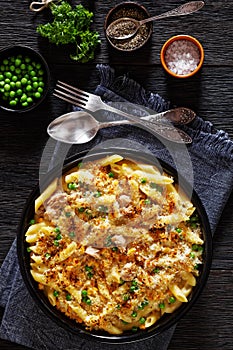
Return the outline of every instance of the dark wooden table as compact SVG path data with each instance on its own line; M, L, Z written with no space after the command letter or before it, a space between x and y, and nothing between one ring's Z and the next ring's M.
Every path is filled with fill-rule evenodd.
M82 65L71 61L68 56L66 50L50 45L36 33L36 25L48 20L48 10L38 14L32 13L29 9L29 1L0 0L0 48L10 44L22 44L30 46L43 54L49 65L52 76L51 89L45 102L33 112L21 116L0 110L0 230L0 262L1 264L15 237L23 206L32 188L37 182L40 159L47 140L46 128L50 121L67 110L67 104L58 100L51 95L56 79L62 79L90 91L98 84L98 74L95 67L97 63L108 63L115 68L117 74L127 73L145 87L178 105L184 105L193 109L206 120L212 121L216 128L224 129L233 138L233 33L232 29L233 7L233 0L212 1L206 0L206 6L197 14L184 17L162 20L154 24L153 38L144 49L130 55L123 55L110 48L106 41L103 30L103 21L107 12L117 1L87 1L81 2L95 12L94 27L100 32L102 43L93 62ZM223 213L214 237L214 252L211 272L205 289L196 304L178 325L168 350L218 350L233 350L233 300L232 296L233 284L233 194L231 194L227 205ZM201 73L187 80L179 80L168 77L161 67L159 55L162 44L171 36L182 33L192 35L200 40L205 50L205 61ZM162 0L151 1L137 1L144 4L153 15L166 11L186 1ZM0 340L0 349L25 349L25 347ZM72 0L72 4L78 3Z

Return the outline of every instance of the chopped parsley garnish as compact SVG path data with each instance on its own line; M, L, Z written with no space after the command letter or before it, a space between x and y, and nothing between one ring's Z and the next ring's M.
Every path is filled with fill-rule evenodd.
M102 213L108 213L108 207L103 205L101 205L98 207L98 211Z
M83 207L79 207L78 210L81 214L82 213L85 211L85 208Z
M142 184L144 184L148 181L144 178L142 178L141 181Z
M97 198L103 195L102 194L100 191L97 191L94 195L95 198Z
M124 294L123 296L123 300L126 301L128 301L130 298L129 294Z
M109 172L108 175L110 178L114 178L114 173L113 172Z
M53 293L54 296L57 297L59 296L59 292L55 290Z
M156 189L158 191L162 193L163 189L162 186L159 185L153 182L150 182L150 186L152 189Z
M36 223L36 222L33 218L31 221L30 219L29 225L32 225Z
M159 268L154 268L152 272L155 273L159 273L160 269L159 271Z

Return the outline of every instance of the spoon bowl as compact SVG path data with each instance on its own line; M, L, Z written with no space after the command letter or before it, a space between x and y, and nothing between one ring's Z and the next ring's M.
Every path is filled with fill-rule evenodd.
M47 129L48 134L53 138L59 141L72 144L83 144L93 139L98 131L99 129L99 124L97 120L90 114L86 112L82 111L78 111L67 113L57 118L51 122Z
M67 113L57 118L50 123L47 129L48 134L55 140L71 144L83 144L93 140L99 129L118 125L129 124L139 124L143 125L142 121L149 122L151 125L151 130L168 140L180 143L191 143L192 139L184 131L177 129L170 124L173 123L182 125L190 123L196 116L195 112L185 107L180 107L157 114L145 116L137 119L135 121L129 120L117 120L109 122L99 122L90 114L84 111L78 111Z
M141 20L137 20L133 18L123 17L116 20L109 24L106 30L106 35L112 39L119 40L125 40L135 36L137 32L142 25L152 21L161 19L174 16L180 16L190 14L196 12L204 6L204 1L191 1L180 6L174 9L164 13L160 15L155 16Z

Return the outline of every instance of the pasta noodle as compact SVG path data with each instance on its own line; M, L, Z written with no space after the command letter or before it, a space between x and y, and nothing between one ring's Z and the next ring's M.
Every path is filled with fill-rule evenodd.
M203 263L202 255L204 244L201 225L193 205L184 194L180 194L172 177L149 164L138 163L116 154L93 162L87 162L84 166L75 168L64 174L60 183L57 178L35 201L35 224L30 225L25 234L31 256L31 273L39 288L43 290L51 305L84 326L88 330L101 330L117 335L127 331L134 331L151 327L166 313L172 313L184 303L188 302L190 293L196 284L196 279L199 274L199 265Z

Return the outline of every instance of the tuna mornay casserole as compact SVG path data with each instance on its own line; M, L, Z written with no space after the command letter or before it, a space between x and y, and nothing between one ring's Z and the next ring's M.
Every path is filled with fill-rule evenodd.
M111 334L120 334L126 331L136 332L151 326L165 313L171 313L183 303L188 303L188 297L196 283L196 278L199 274L198 266L203 262L202 255L204 242L200 224L193 203L178 191L172 177L165 173L161 173L155 166L125 159L119 155L114 155L80 165L63 175L61 179L55 179L43 193L35 200L35 216L26 232L26 238L31 261L31 273L38 286L47 296L51 304L72 319L84 325L87 330L103 330Z

